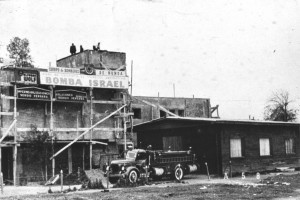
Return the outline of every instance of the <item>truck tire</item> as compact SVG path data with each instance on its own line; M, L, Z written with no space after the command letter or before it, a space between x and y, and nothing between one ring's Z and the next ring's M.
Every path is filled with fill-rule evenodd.
M179 181L183 178L184 174L184 172L182 168L181 167L177 167L174 172L174 176L177 181Z
M138 179L138 174L136 170L132 170L128 173L128 177L127 178L130 183L136 183Z

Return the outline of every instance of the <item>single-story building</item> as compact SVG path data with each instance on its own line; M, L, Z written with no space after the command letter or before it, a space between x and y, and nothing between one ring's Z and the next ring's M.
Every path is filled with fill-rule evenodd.
M230 173L230 168L232 173L253 172L272 170L280 166L285 166L300 167L300 123L248 120L229 120L208 118L172 117L166 117L135 125L133 129L137 136L137 147L142 148L146 148L149 144L154 149L160 149L183 150L192 147L193 151L197 154L198 161L201 167L200 172L206 173L205 161L207 163L210 173L223 175L226 172Z

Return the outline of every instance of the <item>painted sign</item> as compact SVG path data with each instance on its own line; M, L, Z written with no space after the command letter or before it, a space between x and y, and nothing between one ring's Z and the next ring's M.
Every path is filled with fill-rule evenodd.
M87 75L67 74L54 73L46 72L40 72L40 84L51 85L71 86L78 87L84 87L103 88L107 88L124 89L128 89L128 78L127 76L123 77L107 76L91 76Z
M87 100L87 94L88 93L74 90L56 90L55 93L55 99L58 101L65 101L82 102L86 102Z
M71 68L55 67L49 67L48 72L57 73L63 73L76 74L80 74L80 69L76 68Z
M18 68L16 78L16 82L22 84L35 85L39 82L37 82L38 78L37 71L33 71L19 70Z
M23 87L21 88L17 88L17 98L24 99L41 100L50 100L50 90L48 90L36 87Z
M96 75L109 76L126 76L126 75L125 71L121 71L109 70L96 70L95 73L96 71Z

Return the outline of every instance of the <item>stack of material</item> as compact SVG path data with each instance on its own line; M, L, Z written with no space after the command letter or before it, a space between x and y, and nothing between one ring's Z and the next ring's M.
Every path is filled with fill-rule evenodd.
M277 166L276 171L285 172L294 172L295 170L295 168L291 167L278 167Z
M85 173L89 180L89 185L87 185L91 188L97 188L104 189L108 189L107 186L110 188L114 187L113 186L107 179L107 177L104 177L104 172L99 169L93 169L91 170L86 170Z

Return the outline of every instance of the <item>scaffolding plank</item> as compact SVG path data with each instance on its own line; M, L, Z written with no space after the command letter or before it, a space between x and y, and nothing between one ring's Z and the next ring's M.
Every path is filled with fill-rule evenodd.
M0 112L0 116L1 115L13 116L14 114L14 112Z

